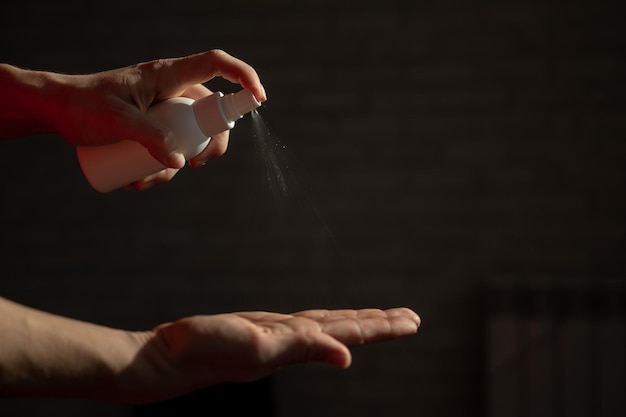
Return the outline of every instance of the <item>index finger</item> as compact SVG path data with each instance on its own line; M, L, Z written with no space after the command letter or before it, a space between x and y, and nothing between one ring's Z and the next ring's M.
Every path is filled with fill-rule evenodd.
M319 322L323 332L335 338L349 347L395 339L416 333L420 325L420 318L415 312L407 308L394 308L385 310L373 309L349 310L309 310L296 313L293 316L306 318Z
M332 322L322 323L322 331L338 340L349 347L378 342L396 339L415 334L419 328L419 324L414 320L404 316L393 316L389 317L374 317L366 318L337 320Z
M178 58L172 58L159 61L163 66L159 75L158 86L163 96L168 97L193 85L203 83L215 77L219 76L231 82L239 84L245 89L249 89L260 103L267 100L266 94L259 77L253 67L241 60L219 49L209 51Z
M329 310L319 309L302 311L292 314L294 315L309 318L321 322L327 322L350 318L353 319L377 318L398 317L404 317L413 321L420 325L420 318L417 313L410 309L405 307L399 307L383 310L371 308L356 310L351 309L337 310Z

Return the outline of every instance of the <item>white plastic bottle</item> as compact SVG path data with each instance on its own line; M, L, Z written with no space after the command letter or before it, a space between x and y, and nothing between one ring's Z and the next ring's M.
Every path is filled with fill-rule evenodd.
M147 115L157 120L172 129L178 145L178 150L189 160L201 153L209 142L211 136L233 128L237 120L261 105L250 91L245 89L236 93L224 95L220 91L196 101L182 97L170 99L159 103L149 109ZM112 144L100 146L83 146L77 148L77 155L84 175L93 188L101 192L109 192L164 169L164 165L159 162L138 142L130 140L123 140Z

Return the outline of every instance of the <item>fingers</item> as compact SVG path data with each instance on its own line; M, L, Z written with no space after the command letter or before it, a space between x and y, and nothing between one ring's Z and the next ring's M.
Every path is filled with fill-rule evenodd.
M267 99L265 91L256 72L253 67L221 50L213 50L180 58L157 61L151 64L159 63L164 65L159 70L159 89L164 99L176 95L195 84L201 84L215 77L219 76L250 90L261 103Z
M315 333L308 336L313 339L313 343L305 348L304 352L307 353L301 362L315 361L328 363L328 364L342 368L346 368L350 366L352 358L351 354L347 347L336 339L329 335L324 333Z
M416 333L420 323L419 315L407 308L395 308L386 310L373 309L351 310L307 310L290 315L258 312L241 314L254 321L280 342L276 346L282 350L274 355L282 364L299 363L310 361L320 361L344 368L351 364L351 356L348 348L365 344L395 339Z
M311 362L322 362L343 368L349 367L351 363L351 354L347 347L339 341L331 336L322 332L306 331L294 332L288 331L277 334L275 333L271 334L274 342L272 351L269 356L273 359L272 367L277 368L297 364Z
M115 138L115 140L131 138L147 149L150 154L162 164L169 168L180 169L185 165L185 158L178 150L176 138L171 130L157 121L143 113L137 108L115 100L111 105L111 111L103 116L98 122L101 126L101 137Z
M212 136L204 150L198 155L190 160L189 163L192 168L196 168L205 165L208 161L222 156L226 151L228 147L229 137L229 130Z
M334 337L349 347L395 339L416 333L418 327L415 322L404 317L372 317L355 320L351 320L347 319L330 322L323 325L323 331Z
M403 317L414 321L419 327L420 321L420 317L411 309L403 307L402 307L383 310L377 309L365 309L355 310L351 309L339 310L325 310L321 309L301 311L293 314L294 316L305 317L322 322L327 322L344 319L362 319L376 317Z
M129 191L133 190L140 191L144 191L149 189L157 185L168 182L175 176L179 169L167 168L133 183L126 185L124 188L125 191Z
M208 89L208 88L201 84L196 84L184 90L181 96L189 98L196 100L200 99L212 94L212 91Z
M201 167L211 160L222 156L226 151L228 147L229 136L230 132L227 130L211 137L209 142L203 151L198 155L189 161L189 165L193 168ZM197 100L214 93L213 92L201 84L195 84L184 91L182 96Z
M319 323L323 331L349 347L399 338L416 333L420 323L420 318L415 312L406 308L396 308L387 310L370 309L356 310L311 310L297 313L293 316L306 317Z
M195 168L203 166L209 161L223 155L226 151L228 147L230 131L227 130L211 137L207 145L201 153L189 161L190 167ZM197 100L214 93L213 92L201 84L195 84L185 90L182 94L185 97Z
M386 310L374 309L348 310L310 310L298 312L290 315L277 313L259 312L237 313L238 315L254 322L274 332L282 333L291 332L308 332L315 331L328 334L339 341L349 346L353 346L398 338L416 333L421 323L420 317L413 311L407 308L395 308Z
M267 99L265 91L256 72L253 67L221 50L210 51L184 57L152 61L139 66L156 76L146 76L147 79L156 79L157 101L175 96L184 96L196 100L211 94L210 90L201 84L217 76L222 77L251 91L260 103ZM154 157L169 168L181 168L185 163L184 158L175 147L175 140L160 132L156 132L157 126L153 126L152 133L136 139L147 148ZM198 167L224 154L228 146L229 132L224 132L212 137L209 143L202 153L190 161L190 167ZM135 184L135 188L144 186ZM149 185L158 184L153 182Z

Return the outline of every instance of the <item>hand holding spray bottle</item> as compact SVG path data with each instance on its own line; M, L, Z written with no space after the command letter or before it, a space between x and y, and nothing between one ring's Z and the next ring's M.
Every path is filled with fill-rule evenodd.
M238 92L225 95L218 92L198 100L182 97L174 98L158 103L148 110L147 115L157 120L172 129L180 151L187 161L200 154L204 149L212 136L233 128L236 121L261 105L250 91L245 89ZM77 154L83 173L94 189L101 192L108 192L126 185L166 168L151 155L140 143L130 140L123 140L112 144L100 146L82 146L77 148Z

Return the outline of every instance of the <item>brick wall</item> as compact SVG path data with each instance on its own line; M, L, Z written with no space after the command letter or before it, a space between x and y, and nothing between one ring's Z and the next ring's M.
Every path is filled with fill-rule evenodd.
M254 139L255 126L251 117L242 120L232 132L228 154L199 170L183 170L173 182L145 193L97 194L83 180L73 150L54 135L2 143L1 212L3 219L0 293L17 301L57 313L114 326L140 329L190 314L256 309L288 311L317 307L389 307L406 304L422 314L423 326L418 337L357 349L353 367L345 372L314 364L285 370L271 379L273 409L276 416L346 415L447 416L484 415L481 306L483 283L502 276L564 282L570 279L624 278L625 103L623 6L618 2L481 2L477 3L394 1L223 2L215 5L200 1L166 2L152 1L100 3L26 1L3 6L0 51L3 60L22 66L68 72L96 71L161 57L182 55L218 47L253 64L260 74L270 98L260 113L271 132ZM139 410L84 402L1 401L0 415L19 415L45 406L48 415L132 415ZM258 154L259 139L270 143L288 184L286 198L267 187L267 154ZM215 80L208 87L233 91L232 85Z

